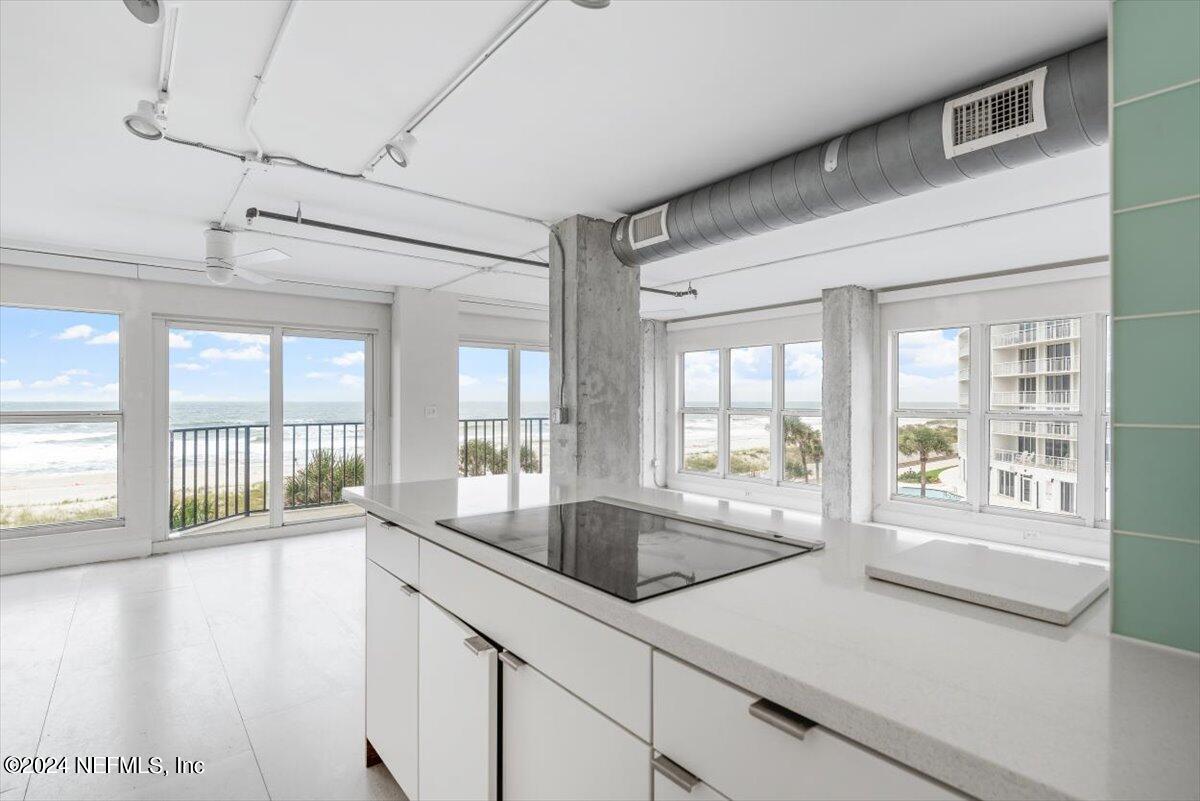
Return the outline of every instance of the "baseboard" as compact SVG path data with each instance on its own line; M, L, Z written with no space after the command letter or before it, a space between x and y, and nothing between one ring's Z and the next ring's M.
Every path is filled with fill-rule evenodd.
M365 517L365 513L345 517L291 524L275 527L268 527L207 534L185 535L154 542L151 547L151 553L156 554L172 553L199 549L327 532L350 528L356 525L361 525Z
M0 542L0 576L124 559L145 557L151 554L149 539L123 537L106 541L63 545L28 541L19 539Z

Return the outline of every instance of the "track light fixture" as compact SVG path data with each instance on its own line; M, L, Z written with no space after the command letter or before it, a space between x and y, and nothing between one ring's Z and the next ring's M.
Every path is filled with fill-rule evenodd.
M152 140L161 139L165 132L166 126L166 103L161 99L157 102L143 100L139 101L135 112L124 117L123 121L126 128L133 134L143 139Z
M602 9L608 7L610 4L610 0L571 0L577 5L583 8L590 9Z
M399 134L385 145L385 153L400 167L407 167L411 160L412 154L417 144L416 136L406 131Z
M159 21L161 12L158 0L124 0L124 4L133 16L141 22L150 25L154 25Z

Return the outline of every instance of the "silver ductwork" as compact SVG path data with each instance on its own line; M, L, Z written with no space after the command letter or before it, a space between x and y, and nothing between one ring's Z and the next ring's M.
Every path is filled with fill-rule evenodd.
M617 257L628 266L638 266L1004 170L1103 144L1107 141L1107 42L1102 40L987 83L843 135L674 198L646 210L620 218L612 227L612 244Z

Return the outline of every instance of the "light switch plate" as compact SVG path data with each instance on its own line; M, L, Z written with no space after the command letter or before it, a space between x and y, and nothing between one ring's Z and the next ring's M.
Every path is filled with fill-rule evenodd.
M425 418L429 419L436 418L438 410L436 405L426 405L424 411Z

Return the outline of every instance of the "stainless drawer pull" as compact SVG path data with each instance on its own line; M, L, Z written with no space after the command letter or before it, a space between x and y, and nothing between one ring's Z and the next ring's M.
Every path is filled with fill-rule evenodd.
M482 636L477 635L468 638L463 641L465 647L477 656L483 653L494 650L493 646Z
M749 712L751 716L763 721L785 733L802 740L810 729L817 725L815 722L781 706L765 699L760 699L749 706Z
M503 649L498 656L500 661L514 670L518 670L528 664L511 652Z
M419 590L415 587L402 583L400 585L401 590L408 596L411 597L419 594Z
M652 768L661 774L686 792L691 793L694 788L700 784L701 780L662 754L656 754L651 761Z

